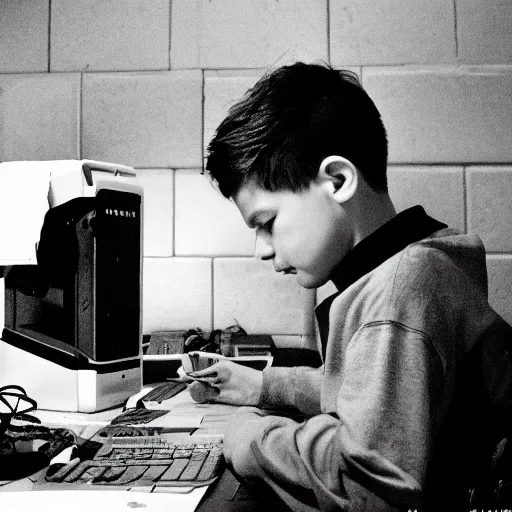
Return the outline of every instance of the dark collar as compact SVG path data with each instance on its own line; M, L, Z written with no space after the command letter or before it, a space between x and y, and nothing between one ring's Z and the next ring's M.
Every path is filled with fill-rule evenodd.
M376 268L385 261L402 250L408 245L427 237L437 231L448 226L428 216L422 206L415 206L401 212L361 241L352 249L332 272L330 278L340 292L344 290L363 276Z
M362 277L376 268L388 259L402 250L408 245L427 237L436 231L447 227L447 225L429 217L421 206L414 206L398 214L360 242L349 252L332 272L330 277L339 292L327 298L315 309L324 359L327 336L329 327L328 317L330 306L335 298L348 287Z

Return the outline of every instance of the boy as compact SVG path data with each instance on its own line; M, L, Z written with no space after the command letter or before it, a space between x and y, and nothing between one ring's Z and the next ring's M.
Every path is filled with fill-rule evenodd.
M488 304L484 247L476 236L460 234L426 215L422 207L416 206L397 215L386 189L387 139L379 113L354 74L332 70L329 66L296 64L278 69L262 78L229 113L210 142L207 169L224 195L234 200L248 226L256 229L258 256L273 261L275 271L294 274L300 286L315 289L331 279L339 291L316 308L324 366L320 368L272 368L261 372L222 362L196 374L211 381L211 387L195 382L189 390L196 401L218 401L256 406L239 409L224 438L224 457L243 478L268 484L292 510L466 510L472 480L490 459L490 453L512 405L511 367L504 344L510 340L510 328ZM265 407L293 406L307 417L303 422L269 413Z

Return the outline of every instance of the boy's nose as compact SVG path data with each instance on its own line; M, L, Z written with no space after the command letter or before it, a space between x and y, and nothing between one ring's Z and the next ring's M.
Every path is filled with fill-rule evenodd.
M260 234L256 234L255 249L254 256L263 260L271 259L275 256L274 250L269 237Z

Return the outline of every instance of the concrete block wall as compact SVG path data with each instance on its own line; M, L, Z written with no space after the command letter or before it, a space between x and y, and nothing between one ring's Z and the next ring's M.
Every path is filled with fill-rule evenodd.
M480 234L488 251L490 301L502 315L512 323L512 6L509 0L285 0L5 0L0 3L0 161L91 158L133 165L145 190L144 331L198 327L208 330L238 322L251 333L274 333L281 345L296 346L312 344L312 306L332 290L329 284L316 292L300 289L292 278L275 275L270 264L252 259L254 240L233 204L221 197L201 173L208 141L229 107L270 67L293 62L323 60L338 68L354 69L382 113L390 141L389 191L399 210L420 203L432 215L464 231Z

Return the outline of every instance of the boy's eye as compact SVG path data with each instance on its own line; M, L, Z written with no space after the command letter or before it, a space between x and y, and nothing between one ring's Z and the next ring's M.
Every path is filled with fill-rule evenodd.
M271 233L275 217L273 217L265 222L258 223L255 228L259 231L261 230L267 233Z
M275 218L276 217L273 217L262 225L262 228L269 233L273 232L272 231L273 226Z

